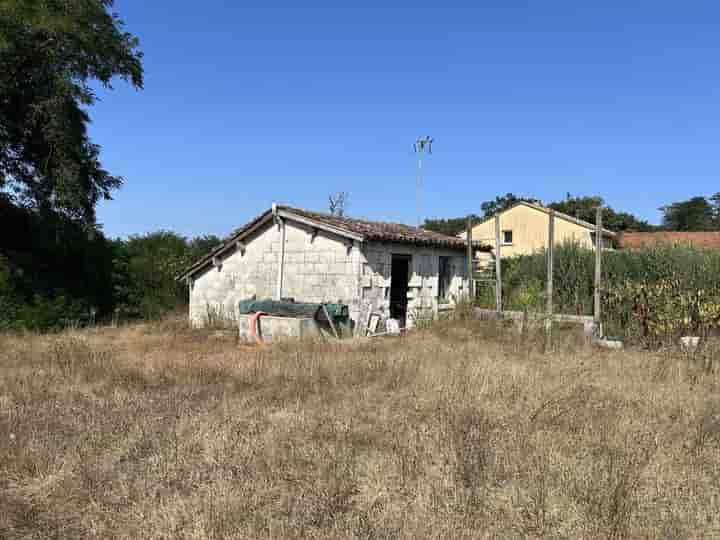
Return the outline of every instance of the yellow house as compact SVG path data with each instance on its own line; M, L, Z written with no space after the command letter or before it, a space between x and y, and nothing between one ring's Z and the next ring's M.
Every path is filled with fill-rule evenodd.
M521 201L499 214L500 218L501 257L510 257L523 254L530 254L547 247L550 209L536 204ZM595 245L595 225L560 212L555 211L555 224L554 228L555 244L561 244L568 241L576 242L592 250ZM495 220L494 216L472 227L472 234L473 241L495 246L496 239ZM612 241L617 234L603 228L603 247L611 247Z

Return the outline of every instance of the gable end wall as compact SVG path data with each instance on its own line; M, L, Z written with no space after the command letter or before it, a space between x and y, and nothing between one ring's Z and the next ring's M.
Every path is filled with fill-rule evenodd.
M222 259L220 268L211 267L196 276L191 288L189 313L191 324L197 327L205 326L218 313L226 322L236 320L238 301L253 297L260 299L270 299L276 296L281 236L279 226L271 223L244 240L246 252L232 251ZM319 230L314 237L311 228L286 219L284 267L282 296L301 302L341 302L357 308L360 261L360 250L356 245L349 249L341 238Z
M549 215L543 211L523 205L519 205L500 214L500 224L501 230L513 230L513 245L501 245L501 257L511 257L517 255L531 254L547 247L548 239ZM577 242L582 246L590 249L594 249L591 231L587 228L556 216L555 223L555 241L557 245L568 241ZM493 246L495 245L495 223L493 218L483 223L476 225L473 229L473 241L480 241Z

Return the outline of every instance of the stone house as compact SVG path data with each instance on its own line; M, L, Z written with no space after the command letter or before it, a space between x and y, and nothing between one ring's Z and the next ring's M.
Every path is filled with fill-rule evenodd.
M364 329L370 313L379 314L381 322L392 317L411 327L417 319L427 317L452 304L468 292L466 242L462 239L404 225L341 217L275 204L271 208L229 236L221 245L186 269L178 278L187 282L189 289L189 318L193 326L202 326L219 317L232 320L236 318L239 301L250 298L291 299L300 302L327 302L348 304L352 323L358 332Z

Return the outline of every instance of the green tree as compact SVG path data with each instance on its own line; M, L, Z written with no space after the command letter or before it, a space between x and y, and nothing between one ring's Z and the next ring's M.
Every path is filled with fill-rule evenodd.
M199 237L189 241L176 233L168 231L160 231L139 236L132 236L125 241L119 240L115 244L115 258L114 262L115 282L114 292L116 301L127 316L150 319L158 317L169 311L179 308L187 303L187 288L185 284L176 282L175 277L192 262L218 245L221 241L215 236Z
M89 224L94 223L95 206L99 199L109 199L112 191L121 185L122 179L104 170L99 159L100 148L89 139L86 129L90 119L86 109L97 100L91 85L95 81L109 88L114 77L119 77L139 89L143 86L143 73L137 39L123 30L123 22L112 12L113 0L0 0L0 190L12 193L14 201L30 207L56 211Z
M206 235L204 236L196 237L188 242L188 248L186 258L186 263L187 265L191 264L200 258L208 254L211 250L220 245L221 239L214 235Z
M718 192L709 197L709 202L712 208L713 220L716 225L716 228L720 228L720 192Z
M650 231L657 228L643 220L639 219L635 216L626 212L618 212L610 207L606 206L604 199L600 196L587 196L573 197L569 192L564 200L550 203L548 207L571 216L594 224L596 219L596 209L600 206L604 206L603 215L603 226L608 229L615 231L633 230L634 231Z
M0 228L0 309L0 327L21 327L42 330L59 327L70 322L91 320L94 313L100 316L111 311L113 304L112 272L113 248L99 230L86 227L62 214L50 211L34 210L12 204L6 194L0 193L0 214L2 221Z
M718 210L718 206L713 206L708 199L702 196L697 196L684 201L677 202L661 208L663 215L663 226L665 229L678 231L706 231L718 229L718 221L716 217ZM714 203L718 199L713 199Z
M480 205L483 212L483 218L486 219L506 210L519 202L523 201L538 204L543 204L538 199L521 196L518 196L512 193L508 193L502 196L498 196L493 200L484 202Z
M461 217L459 218L445 218L425 219L425 220L422 226L424 229L444 234L451 236L455 236L460 233L466 230L467 222L467 217ZM481 218L474 214L470 216L472 221L473 226L481 221Z
M185 286L176 282L174 278L186 264L187 243L184 237L168 231L160 231L140 236L132 236L125 241L118 241L115 261L116 283L115 293L119 304L130 316L154 318L183 304Z

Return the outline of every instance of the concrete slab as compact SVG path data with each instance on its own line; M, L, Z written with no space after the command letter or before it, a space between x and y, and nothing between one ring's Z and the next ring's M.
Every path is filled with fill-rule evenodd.
M321 333L318 323L313 318L296 318L267 316L263 316L259 318L258 333L266 343L286 339L297 339L319 337ZM240 315L238 319L238 326L239 338L242 340L251 341L253 340L250 329L251 315Z

